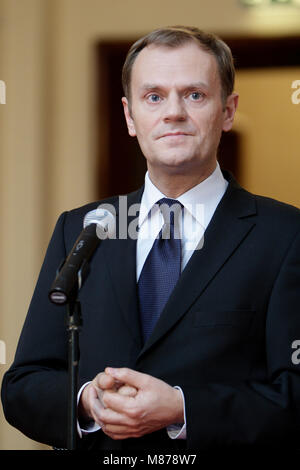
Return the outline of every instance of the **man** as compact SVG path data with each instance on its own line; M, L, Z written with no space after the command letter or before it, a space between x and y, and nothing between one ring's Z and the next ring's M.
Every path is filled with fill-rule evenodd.
M173 27L154 31L134 44L128 54L123 71L124 97L122 101L130 136L137 137L148 167L144 188L128 196L128 207L141 202L138 223L138 239L115 239L102 241L91 263L91 273L78 294L82 305L83 325L80 337L80 351L78 403L80 446L86 449L196 449L200 450L279 446L295 448L300 424L300 367L292 359L294 341L300 337L299 303L300 299L300 214L298 209L269 199L252 195L240 187L228 173L222 173L217 162L217 150L222 132L231 129L238 100L234 88L234 72L231 54L227 46L216 37L188 27ZM47 296L58 265L70 250L81 228L84 214L98 206L99 202L61 215L50 244L23 330L14 362L4 379L2 397L6 418L31 438L56 446L66 447L67 374L66 338L62 308L50 305ZM162 207L173 203L180 207L178 212L167 222ZM200 205L204 208L203 218L193 209ZM104 201L118 207L118 198ZM167 225L170 237L162 240ZM180 243L176 242L175 230L180 232Z

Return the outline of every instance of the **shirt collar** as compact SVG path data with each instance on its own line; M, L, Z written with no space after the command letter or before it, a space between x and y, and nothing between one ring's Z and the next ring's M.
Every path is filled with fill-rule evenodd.
M205 208L204 213L208 213L215 209L226 190L228 183L225 179L218 163L212 174L207 178L189 190L178 197L177 199L192 215L199 223L203 224L203 211L198 210L200 204ZM145 176L145 184L141 202L139 217L139 227L141 226L149 214L154 205L162 198L168 198L151 182L148 171Z

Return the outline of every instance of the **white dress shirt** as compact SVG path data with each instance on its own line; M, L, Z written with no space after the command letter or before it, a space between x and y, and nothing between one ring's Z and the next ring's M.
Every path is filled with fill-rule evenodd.
M184 269L195 249L196 249L203 239L205 231L218 205L226 190L228 183L224 178L218 163L215 170L209 177L180 196L176 200L180 202L184 208L180 226L182 252L181 271ZM163 217L156 203L161 199L166 197L151 181L147 171L145 178L145 186L141 201L138 226L139 230L137 242L137 268L136 273L138 281L142 268L150 250L163 225Z
M196 248L201 250L204 240L204 233L215 211L227 188L228 183L224 178L218 163L216 169L209 177L180 196L176 200L180 202L183 206L182 215L179 224L182 254L181 265L182 272ZM163 198L167 198L152 182L147 171L145 178L145 183L144 190L141 201L138 224L138 229L136 265L136 276L137 283L146 259L164 223L162 214L156 203ZM186 438L186 422L179 424L172 425L167 428L169 436L173 439L182 439ZM79 435L99 430L100 426L95 423L91 423L87 429L82 429L78 426ZM83 389L87 384L86 382L81 388L78 394L78 402ZM178 386L174 388L180 389L184 401L184 396L181 388ZM184 407L184 418L185 416L185 405Z

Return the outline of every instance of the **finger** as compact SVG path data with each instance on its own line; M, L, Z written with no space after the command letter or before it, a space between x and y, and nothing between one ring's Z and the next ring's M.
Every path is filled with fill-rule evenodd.
M122 395L132 397L136 396L137 392L137 389L134 387L127 385L123 385L118 389L118 393Z
M97 393L97 397L103 408L106 408L106 406L103 400L103 395L104 391L100 388L99 387L95 387Z
M124 414L122 413L117 412L117 411L110 408L102 408L99 413L99 417L101 421L105 426L108 425L112 425L128 427L136 425L135 424L135 422L130 418Z
M109 437L114 440L123 440L134 437L136 436L129 434L131 435L125 434L118 434L110 433L110 432L103 429L103 432Z
M137 390L133 387L126 385L125 385L119 381L114 379L111 376L110 379L112 380L106 380L110 377L105 374L103 372L102 375L98 383L102 384L102 388L100 388L97 383L97 385L94 384L93 386L97 393L97 396L103 407L107 407L104 401L103 400L103 394L107 386L108 388L106 389L112 392L118 392L122 395L127 396L135 396L137 392ZM113 387L108 387L111 385L112 381L114 381L113 383ZM106 375L106 377L103 376Z
M105 424L103 425L103 429L106 433L108 432L112 434L125 435L126 435L131 432L130 431L127 426L121 425L109 424Z
M103 426L103 429L105 433L109 433L114 435L125 436L129 436L136 435L139 431L134 428L132 428L125 426L116 425L110 424L108 424Z
M102 427L103 426L103 422L101 418L101 413L104 408L100 401L97 399L95 399L91 404L91 414L94 421Z
M110 425L106 425L103 427L103 431L106 435L115 440L119 440L131 438L137 438L142 436L147 433L147 430L143 429L128 428L126 427Z
M105 372L109 375L125 384L133 386L137 389L144 388L147 386L150 376L146 374L127 368L116 368L106 367Z
M108 390L112 393L119 393L119 390L120 390L121 395L128 396L135 396L137 392L136 389L133 388L129 386L123 386L119 388L121 389L116 390L114 387ZM100 388L96 387L93 387L96 389L97 393L97 397L103 407L106 408L107 406L104 400L103 399L103 395L105 391Z
M128 417L108 408L104 408L98 399L95 399L91 405L91 416L94 421L104 430L105 426L113 424L113 425L127 427L132 424Z
M121 414L129 415L131 409L134 408L134 404L136 400L135 397L131 396L123 395L119 393L109 392L111 391L105 391L103 394L102 399L102 403L103 401L105 407L109 408Z
M104 390L113 388L115 384L115 378L114 380L113 376L109 375L104 372L102 372L98 374L93 381L93 384L98 388L100 388Z

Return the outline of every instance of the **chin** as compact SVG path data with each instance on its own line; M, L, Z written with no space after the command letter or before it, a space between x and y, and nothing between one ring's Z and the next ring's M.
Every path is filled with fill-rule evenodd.
M173 157L168 159L160 160L156 166L160 167L161 170L165 169L174 173L177 173L182 172L189 169L196 168L196 162L192 159L176 157ZM199 161L198 164L199 166Z

